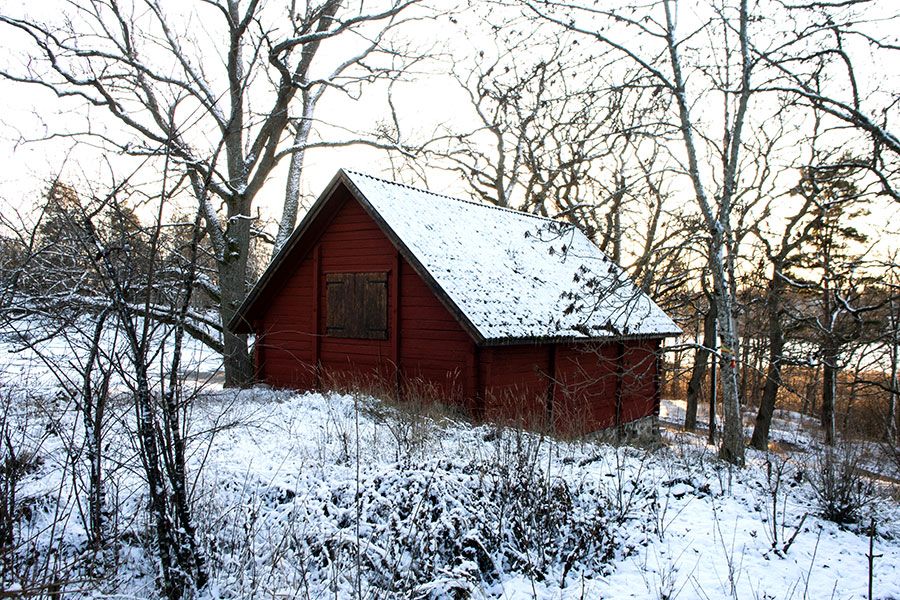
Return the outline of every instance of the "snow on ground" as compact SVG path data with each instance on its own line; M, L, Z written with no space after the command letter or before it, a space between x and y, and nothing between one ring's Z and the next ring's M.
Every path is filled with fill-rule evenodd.
M793 411L775 409L769 431L770 448L781 453L788 452L807 461L815 461L816 455L826 451L823 432L818 419ZM883 443L866 440L839 439L840 451L851 456L859 466L884 479L891 479L896 483L900 482L900 462L892 454L898 451ZM662 424L671 430L681 430L685 417L686 402L682 400L662 399L660 417ZM700 403L697 416L698 435L704 438L708 435L709 417L709 405ZM756 416L756 407L744 407L743 420L745 436L748 440L752 433ZM720 410L717 416L717 431L721 434L723 417Z
M251 440L235 430L214 444L217 468L210 470L211 481L240 483L240 492L227 506L254 497L254 507L275 525L260 528L280 543L293 527L291 540L304 539L308 553L293 558L314 563L306 582L315 596L336 588L350 595L358 567L369 586L391 573L419 580L427 570L427 581L411 591L420 596L426 589L457 586L476 597L509 598L558 597L673 598L866 598L868 540L864 533L808 516L787 552L781 551L805 515L817 509L801 469L787 465L778 496L777 523L771 522L772 494L761 454L751 454L751 466L743 470L725 468L705 447L669 440L669 446L655 451L581 443L564 443L509 430L447 422L423 422L412 448L391 432L392 422L369 399L360 403L349 396L286 395L273 402L270 393L255 391L243 406L259 423ZM875 580L876 598L900 598L900 546L897 505L883 498L871 507L879 516ZM314 547L347 544L342 576L332 580L334 564L316 564ZM516 489L517 477L534 470L522 483L539 488L535 502L520 498L506 507L497 486ZM519 515L531 530L502 532L497 541L491 531L503 529L503 508ZM543 509L562 523L540 523ZM357 568L356 551L364 555ZM481 548L488 558L479 563Z
M17 321L15 328L7 327L0 328L0 384L14 387L27 385L49 387L59 387L61 378L76 377L86 359L94 332L94 321L90 319L81 319L69 324L66 329L57 329L52 321L46 322L34 318ZM208 385L217 381L222 369L221 356L192 338L186 336L181 357L182 372L187 379ZM127 364L128 353L124 335L118 335L108 326L103 335L103 346L107 356L117 356L120 362ZM154 341L152 352L161 350L164 357L170 352L174 342L169 330L159 330L150 336ZM155 354L151 364L151 374L160 375L159 355Z
M665 433L662 447L617 447L586 441L562 441L497 426L469 424L450 411L412 411L367 397L338 394L298 394L259 387L239 392L211 388L197 397L190 413L190 463L198 533L212 578L203 598L663 598L708 599L867 598L868 515L876 517L874 598L900 599L900 509L884 483L870 499L864 523L839 526L817 517L818 505L811 483L816 473L802 458L748 452L748 467L734 470L716 460L714 451L692 436ZM39 458L19 487L19 503L29 509L20 516L18 534L35 555L73 566L72 579L82 579L85 538L67 452L80 431L75 413L54 391L45 371L3 343L0 393L8 402L17 444L28 445ZM147 521L140 509L144 491L133 441L133 416L126 399L111 406L106 433L110 497L118 506L117 575L77 584L86 597L153 597L153 567L147 544ZM14 377L30 368L30 379ZM4 587L14 584L6 572Z

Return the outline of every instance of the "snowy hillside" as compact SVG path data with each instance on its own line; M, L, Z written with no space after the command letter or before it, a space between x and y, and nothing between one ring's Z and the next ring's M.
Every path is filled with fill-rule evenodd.
M730 469L696 438L666 434L659 448L616 447L584 441L564 442L510 428L469 424L452 414L435 409L409 410L364 396L300 394L258 388L237 393L212 389L200 390L189 413L190 473L198 535L211 579L202 598L648 598L710 599L867 598L870 515L875 517L873 597L900 599L900 518L895 489L874 485L860 523L840 526L820 518L815 486L822 468L804 454L770 457L750 452L748 468ZM84 483L76 412L62 400L36 362L24 378L26 355L5 352L1 391L7 408L2 420L19 454L32 457L17 487L16 547L4 553L3 590L21 590L50 573L72 597L154 597L156 592L146 513L140 508L146 493L137 463L132 406L121 397L109 408L105 436L109 501L114 505L116 542L103 568L86 543L83 495L74 495L72 481Z
M868 538L854 526L842 528L813 516L807 518L787 552L780 551L805 515L816 511L816 501L800 465L787 465L777 496L777 523L772 520L773 489L759 455L748 469L728 471L706 448L671 441L659 450L559 442L511 429L466 425L443 418L436 420L348 396L297 395L257 389L241 393L222 392L205 396L193 413L195 496L200 535L213 576L206 597L379 597L602 598L866 598ZM45 434L51 416L64 431L70 418L48 406L29 406L27 444L38 444L41 465L25 480L19 497L33 507L21 526L41 541L65 529L54 549L66 563L76 561L83 535L74 498L62 496L58 513L55 500L65 478L64 435ZM140 597L153 595L152 566L141 546L143 519L132 521L143 487L128 468L115 472L121 509L120 566L115 579L99 585L101 591ZM900 598L900 519L896 504L876 498L871 508L878 518L875 571L875 598ZM133 455L124 428L114 438L124 457ZM48 546L37 540L35 549L46 553ZM77 586L93 594L93 584ZM773 529L779 537L773 550Z

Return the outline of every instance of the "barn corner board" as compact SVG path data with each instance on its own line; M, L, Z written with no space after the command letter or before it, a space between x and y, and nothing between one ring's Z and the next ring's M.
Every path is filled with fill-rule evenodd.
M256 378L275 386L304 389L363 382L423 393L488 418L514 419L533 427L549 427L575 435L655 416L659 407L658 348L663 338L681 333L676 324L576 227L559 221L453 198L343 169L338 172L262 276L228 326L233 332L256 334Z

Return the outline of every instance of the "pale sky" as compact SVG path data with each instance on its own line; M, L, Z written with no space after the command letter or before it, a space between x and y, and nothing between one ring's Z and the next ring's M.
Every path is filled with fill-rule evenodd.
M47 179L55 176L65 163L68 178L97 177L103 181L107 168L99 148L83 145L72 151L72 139L59 138L44 142L22 143L24 139L40 138L59 131L84 128L89 120L93 129L111 121L101 109L86 113L82 105L72 100L60 101L47 90L0 80L0 162L0 200L13 207L26 206L38 199ZM398 84L395 99L407 140L417 140L426 137L442 123L463 129L473 120L468 98L447 75L436 74L411 83ZM303 190L307 196L315 196L342 166L377 175L388 175L389 162L381 152L366 148L343 148L335 150L315 150L308 153L304 170ZM318 116L324 120L362 129L370 129L375 119L385 115L384 90L383 86L370 90L361 101L353 101L334 94L320 102ZM445 18L438 21L418 23L412 34L424 42L444 41L455 58L473 54L492 43L489 37L465 36ZM255 205L261 209L264 217L274 220L280 217L280 204L283 198L287 163L285 159L257 198ZM438 174L432 180L432 188L436 184L445 188L434 191L465 197L466 192L455 176ZM52 4L7 0L4 12L13 13L22 8L50 10ZM871 69L882 77L896 77L899 65L878 65L873 62ZM112 157L113 166L120 173L130 172L136 162ZM898 206L888 206L886 215L877 215L880 223L898 222ZM22 46L15 36L7 36L0 44L13 52ZM474 14L464 14L456 19L471 28L479 24ZM428 66L436 71L448 68L445 63Z
M98 170L107 171L101 149L83 143L73 150L73 138L56 137L51 140L26 142L64 131L84 130L88 124L95 130L107 124L114 128L120 127L103 110L94 108L88 114L83 104L73 100L60 100L48 89L0 80L0 178L0 200L12 206L24 205L39 197L47 179L55 177L63 164L68 177L74 179L96 176ZM463 93L447 75L435 74L420 78L415 84L401 83L395 86L395 103L401 116L406 137L413 141L429 135L438 124L459 125L471 117L469 104ZM340 167L347 167L374 174L387 174L389 163L382 152L361 146L337 149L315 149L307 153L304 171L303 190L307 195L319 193ZM364 93L362 100L357 101L329 92L318 105L317 118L349 128L371 129L379 118L387 116L385 86L379 84ZM278 219L283 196L288 159L284 158L255 202L267 218ZM445 17L436 23L420 21L404 35L421 44L431 44L454 31ZM51 5L12 0L3 11L12 15L26 8L31 13ZM10 36L0 43L13 53L25 47L25 38ZM115 167L123 172L129 172L137 163L112 156ZM454 43L458 52L468 44L465 39L457 39ZM463 194L462 187L449 178L447 184L454 183L458 188L451 193ZM425 68L437 70L442 67L432 63Z

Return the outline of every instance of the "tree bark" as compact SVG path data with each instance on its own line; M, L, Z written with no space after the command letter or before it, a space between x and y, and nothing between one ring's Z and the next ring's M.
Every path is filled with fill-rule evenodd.
M172 487L172 503L178 527L178 537L176 548L182 568L190 569L196 587L201 590L208 582L203 556L196 542L196 531L191 517L190 502L187 485L186 458L186 444L182 431L182 417L183 405L180 399L182 393L181 376L181 360L186 321L195 284L198 247L201 235L199 216L195 221L186 273L182 283L182 294L177 311L168 386L162 403L166 437L164 451L169 479Z
M688 160L688 171L710 240L708 262L714 285L714 300L717 305L717 328L722 347L720 358L723 397L722 402L725 415L722 444L719 450L719 457L730 463L744 465L744 455L738 375L735 358L740 356L739 340L733 316L733 299L729 283L726 251L726 239L730 235L729 220L741 139L741 132L750 92L749 81L749 61L746 31L748 17L746 0L742 0L740 21L743 68L739 108L734 118L730 152L726 167L724 188L715 213L700 174L699 160L693 125L675 32L675 24L671 0L664 0L666 19L666 39L673 72L673 92L678 105L680 128Z
M710 297L710 303L704 318L704 333L702 347L697 349L690 379L687 390L687 401L684 428L687 432L696 430L698 401L702 391L702 386L711 349L716 346L716 305Z
M820 417L825 436L825 443L832 446L835 441L835 422L834 415L838 370L837 361L838 354L833 344L826 342L823 352L823 388L821 412Z
M225 387L241 387L251 384L253 377L253 366L248 347L248 336L233 334L227 326L247 294L247 267L249 255L250 231L249 202L240 197L231 201L238 205L228 211L237 215L227 221L225 235L225 248L222 256L217 262L221 300L220 313L224 329L223 335L225 383Z
M719 452L720 458L733 464L744 465L744 446L742 416L739 392L740 386L736 359L740 351L732 309L732 299L726 287L724 268L716 280L718 303L717 310L725 313L718 318L718 327L721 349L719 357L722 388L722 405L724 410L723 437Z
M891 368L890 383L891 391L889 401L888 412L884 436L885 441L892 442L896 437L897 432L896 415L896 408L900 392L898 378L898 362L900 362L900 331L897 330L900 325L900 315L896 312L896 301L892 298L889 305L890 311L891 338L890 351Z
M776 265L774 270L773 277L769 284L769 296L767 300L768 316L770 353L765 385L757 414L750 445L759 450L768 450L770 427L782 378L781 370L783 362L784 334L781 318L782 308L782 289L781 268Z
M106 511L103 472L102 431L109 379L108 373L102 373L99 388L95 389L92 378L93 371L99 360L101 340L109 310L104 310L98 315L91 343L91 350L83 372L82 405L82 418L84 422L86 451L89 468L89 524L91 541L97 551L101 549L106 537L106 526L105 519Z

